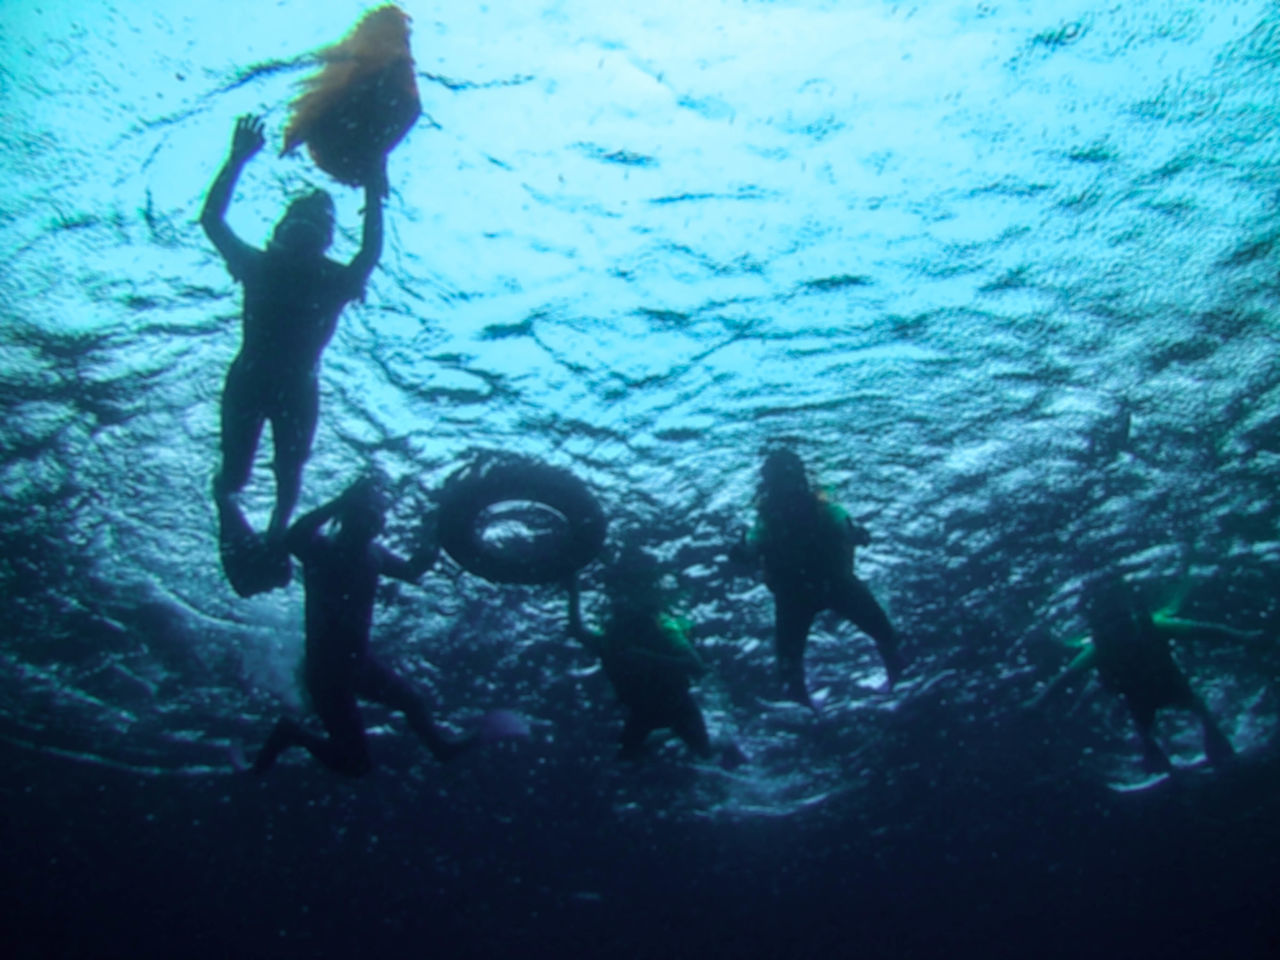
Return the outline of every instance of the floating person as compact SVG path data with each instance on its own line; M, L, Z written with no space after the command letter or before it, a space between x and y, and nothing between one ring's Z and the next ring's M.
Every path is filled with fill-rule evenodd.
M1072 662L1026 705L1036 708L1069 677L1094 667L1103 686L1123 698L1139 735L1145 769L1152 774L1173 772L1173 765L1154 737L1153 727L1157 711L1164 708L1186 709L1198 717L1202 726L1205 753L1210 762L1219 766L1233 759L1234 750L1175 661L1170 650L1171 638L1212 638L1246 642L1262 639L1264 633L1236 630L1226 626L1176 618L1166 610L1152 615L1131 587L1120 577L1094 581L1081 595L1080 607L1089 628L1089 635L1077 643L1082 649Z
M305 143L316 165L342 183L360 186L371 165L395 147L419 118L421 110L409 40L409 17L396 6L387 5L368 12L344 41L317 53L323 65L321 71L303 83L309 89L292 104L293 114L285 132L282 155Z
M656 563L640 547L628 546L609 572L607 582L608 606L603 633L587 629L582 622L576 573L567 580L569 633L601 661L604 671L627 713L620 739L619 759L638 759L650 732L669 728L701 759L712 759L715 755L702 712L691 692L690 683L707 671L691 642L689 622L665 612ZM735 743L727 742L720 746L721 764L732 768L746 759Z
M848 514L822 492L811 489L803 463L795 452L780 447L769 452L762 466L758 498L758 523L729 552L734 562L757 562L762 566L764 582L775 598L775 650L785 698L815 709L806 686L803 658L812 622L819 612L830 609L853 623L872 638L883 661L890 691L906 667L893 626L867 586L853 572L855 548L870 543L868 530L853 523Z
M383 239L382 201L386 190L385 157L379 155L365 172L365 207L361 248L346 266L324 257L334 232L334 210L331 196L318 189L292 201L264 251L254 248L236 236L225 220L234 186L246 162L264 146L263 125L259 118L246 115L237 119L229 157L211 187L201 217L202 226L244 291L242 343L225 379L221 412L221 462L212 487L219 513L220 549L224 570L235 591L244 597L288 584L291 574L289 556L281 541L299 497L303 467L309 455L317 422L319 402L317 375L322 352L334 334L341 311L347 303L360 297L381 252ZM265 539L252 531L233 496L247 485L264 422L272 423L276 500Z
M449 739L437 726L424 699L412 685L373 657L368 650L376 586L381 575L413 583L434 563L439 550L431 536L406 561L376 541L385 526L386 498L378 481L365 476L332 501L300 518L288 531L285 544L302 562L305 593L305 653L303 672L305 688L327 734L321 737L288 716L279 719L250 769L257 774L267 771L285 749L303 747L329 769L351 776L362 776L373 767L358 699L376 701L404 714L411 729L438 760L447 761L473 746L502 737L528 736L528 723L511 711L499 710L485 715L472 733L463 739ZM321 529L332 520L338 521L337 533L327 537Z

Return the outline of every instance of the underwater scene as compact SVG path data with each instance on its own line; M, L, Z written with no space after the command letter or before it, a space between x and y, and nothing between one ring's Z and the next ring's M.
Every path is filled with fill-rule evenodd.
M0 5L0 623L0 732L5 952L14 957L1124 957L1280 957L1280 6L1271 1L887 0L495 0L486 4L10 0Z

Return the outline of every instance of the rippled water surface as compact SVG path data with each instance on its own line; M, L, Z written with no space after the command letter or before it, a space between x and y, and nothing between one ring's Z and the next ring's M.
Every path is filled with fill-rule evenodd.
M1275 635L1280 404L1278 159L1280 18L1273 3L792 2L510 3L407 6L425 115L391 158L386 247L363 302L348 307L322 365L322 418L304 483L303 510L333 496L372 461L397 483L391 540L401 548L430 492L478 449L514 450L573 470L600 495L613 537L639 530L674 574L711 673L697 690L715 732L736 737L752 761L732 774L690 763L677 744L660 747L642 771L617 768L610 743L621 719L602 675L564 639L563 596L552 588L490 585L445 562L418 587L387 589L377 616L375 647L432 691L446 719L504 703L534 719L531 742L497 752L482 774L442 775L389 719L371 710L381 764L448 812L503 794L503 817L590 796L608 818L743 823L835 815L874 830L917 830L919 792L941 771L1130 786L1144 779L1120 705L1086 683L1039 715L1018 706L1068 659L1081 577L1103 568L1126 572L1156 605L1181 596L1183 613ZM280 710L301 705L293 674L301 648L301 588L242 601L221 578L211 498L222 377L238 346L240 295L196 221L239 114L262 113L274 145L312 51L339 38L361 13L358 3L13 4L0 8L0 259L0 581L4 582L0 734L24 753L220 783L231 747L257 745ZM821 720L773 703L772 602L763 586L727 564L726 548L749 522L761 449L787 439L874 537L857 568L892 615L914 664L907 683L887 697L873 646L850 626L820 617L809 647L809 679L824 700ZM1275 643L1180 648L1177 655L1233 742L1248 756L1271 748L1278 713ZM339 206L338 258L356 251L361 197L295 156L265 150L245 169L228 219L244 239L262 245L289 196L311 184L330 188ZM1180 764L1200 759L1198 731L1172 715L1160 728ZM264 524L274 486L263 454L244 504ZM308 775L302 756L279 771L286 784Z

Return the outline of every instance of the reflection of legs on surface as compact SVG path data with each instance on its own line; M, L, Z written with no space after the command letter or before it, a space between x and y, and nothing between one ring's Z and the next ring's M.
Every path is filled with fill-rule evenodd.
M457 741L446 739L433 720L431 712L424 698L412 684L371 658L367 658L361 670L359 693L366 698L383 704L404 714L411 729L436 758L442 761L448 761L474 744L474 738Z
M873 639L884 664L888 679L888 686L891 691L905 667L905 660L900 652L896 634L887 616L864 582L855 577L851 576L834 588L831 607L836 613L850 621Z
M787 699L812 707L806 686L803 659L807 639L816 610L812 604L794 601L784 596L775 596L775 648L779 672L783 687L783 695Z

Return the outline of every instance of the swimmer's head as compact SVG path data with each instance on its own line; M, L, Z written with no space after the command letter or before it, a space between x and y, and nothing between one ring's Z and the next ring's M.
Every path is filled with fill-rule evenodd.
M1112 628L1133 623L1141 617L1143 611L1138 597L1133 588L1120 577L1105 577L1086 584L1081 594L1079 605L1080 611L1094 634Z
M624 543L612 563L607 566L603 574L603 584L609 596L611 619L616 621L631 616L651 615L661 610L666 600L661 566L656 558L634 541Z
M371 540L381 534L385 525L385 517L388 507L388 499L384 483L380 477L374 474L366 474L351 485L343 495L341 509L338 516L343 533L360 539Z
M761 490L764 494L794 492L804 492L808 490L808 482L803 463L797 454L790 449L778 447L768 451L761 469Z
M274 251L293 255L318 256L324 253L332 241L334 225L334 204L329 194L322 190L314 190L292 202L274 230L269 247Z

